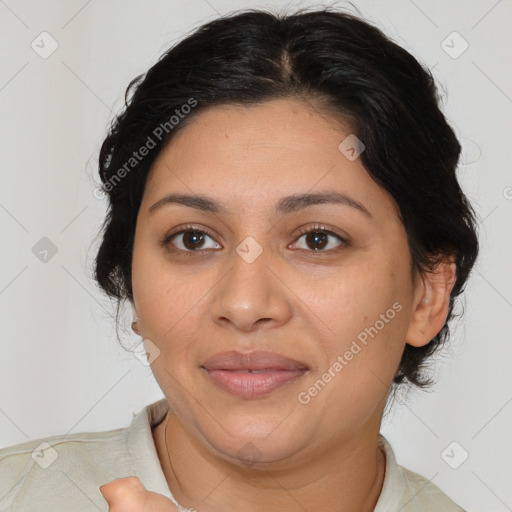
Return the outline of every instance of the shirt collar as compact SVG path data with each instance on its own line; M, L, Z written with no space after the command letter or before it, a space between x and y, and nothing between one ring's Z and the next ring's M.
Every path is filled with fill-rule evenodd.
M169 488L159 460L154 441L151 427L156 425L164 419L169 409L168 401L164 398L156 402L145 407L133 418L128 432L127 441L128 447L133 463L136 475L147 489L165 496L169 498L177 507L178 505Z

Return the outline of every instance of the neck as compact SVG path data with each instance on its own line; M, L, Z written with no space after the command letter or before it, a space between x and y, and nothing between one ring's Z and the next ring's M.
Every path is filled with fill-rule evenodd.
M328 446L325 452L296 465L278 468L269 463L267 467L236 465L214 454L189 433L176 415L170 412L164 421L154 428L153 435L158 455L169 487L174 497L181 505L194 508L199 512L239 511L252 512L277 509L283 512L299 512L321 508L338 512L373 511L380 495L385 475L385 454L377 447L379 426L360 432L345 443L336 443L332 446Z

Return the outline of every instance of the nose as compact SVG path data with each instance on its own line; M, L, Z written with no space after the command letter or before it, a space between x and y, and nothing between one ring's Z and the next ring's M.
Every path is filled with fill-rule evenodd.
M215 294L211 309L212 320L222 327L226 327L242 331L249 332L259 329L270 329L284 324L291 318L292 314L291 292L279 275L279 264L276 258L271 258L270 249L265 249L254 260L247 258L243 251L233 253L230 269L215 289Z

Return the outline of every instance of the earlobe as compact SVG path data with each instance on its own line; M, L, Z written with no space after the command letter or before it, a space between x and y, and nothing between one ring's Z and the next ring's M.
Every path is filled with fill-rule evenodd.
M132 331L138 335L140 335L140 330L139 330L137 313L134 307L133 310L133 320L131 325Z
M425 272L418 284L418 293L414 303L412 316L406 338L406 343L416 347L420 347L429 343L440 331L444 325L448 314L450 299L450 295L456 280L456 265L452 259L440 262L432 272Z
M134 318L133 323L132 321L131 327L134 333L135 333L138 335L140 335L140 330L139 330L137 318Z

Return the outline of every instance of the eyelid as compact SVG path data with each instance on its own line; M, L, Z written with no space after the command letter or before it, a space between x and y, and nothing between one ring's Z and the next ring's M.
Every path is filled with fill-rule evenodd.
M302 226L299 230L292 245L295 245L298 241L303 235L311 233L320 232L327 234L327 235L336 237L340 241L340 245L334 249L326 250L312 251L314 250L305 251L313 254L324 254L328 255L337 253L338 251L350 245L350 238L344 234L340 234L336 228L327 224L323 224L315 223L317 224Z
M213 238L218 236L217 234L205 227L200 225L192 224L186 224L178 226L165 235L165 238L169 238L181 233L190 231L194 231L203 232L209 236Z
M316 231L323 232L334 235L345 241L348 241L348 236L343 234L339 233L337 228L333 226L327 224L319 223L314 223L313 225L309 224L300 228L299 228L298 232L297 237L301 236L301 235Z

